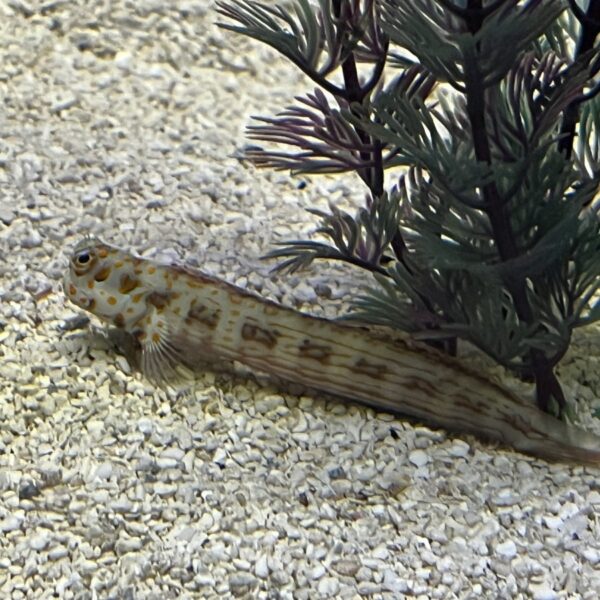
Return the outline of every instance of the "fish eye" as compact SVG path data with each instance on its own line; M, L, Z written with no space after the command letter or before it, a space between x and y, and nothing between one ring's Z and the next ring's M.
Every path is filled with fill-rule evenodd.
M94 265L97 259L94 249L86 248L78 251L71 257L71 265L77 275L85 275Z

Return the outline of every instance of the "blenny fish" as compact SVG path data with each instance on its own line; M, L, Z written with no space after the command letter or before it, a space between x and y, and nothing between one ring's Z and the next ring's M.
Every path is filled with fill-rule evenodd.
M150 381L165 382L177 376L179 369L196 370L207 362L238 361L253 369L330 394L418 420L434 427L471 434L546 459L600 465L600 437L569 425L541 411L534 405L456 359L414 341L309 315L273 302L241 288L182 265L161 263L135 255L92 237L87 237L74 247L64 285L66 295L73 303L118 328L131 337L141 371Z

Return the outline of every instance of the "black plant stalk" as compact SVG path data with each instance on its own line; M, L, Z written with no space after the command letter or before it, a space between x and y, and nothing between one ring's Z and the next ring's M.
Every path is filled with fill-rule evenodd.
M370 93L381 77L388 53L389 41L386 37L381 57L376 66L372 77L369 83L362 88L359 80L357 67L354 53L350 52L342 64L342 72L344 79L344 98L350 106L353 102L361 104L368 93ZM361 159L369 166L364 168L361 176L370 190L374 199L382 196L385 190L384 185L384 173L382 149L382 143L378 140L374 140L363 130L355 125L355 131L365 146L374 146L371 154L360 152ZM405 264L406 245L400 232L397 232L390 243L397 259ZM342 0L333 0L332 5L335 18L340 19Z
M594 48L594 43L600 31L600 0L590 0L587 10L585 13L578 7L574 0L570 0L570 4L581 25L581 31L575 51L574 61L579 60ZM579 108L580 100L576 99L575 101L571 102L564 112L560 133L559 150L565 154L566 158L571 157L576 127L579 117Z
M467 111L472 133L475 156L478 161L491 165L492 159L485 118L486 110L486 95L482 76L479 70L476 55L465 59L465 91ZM516 258L519 253L506 205L493 181L482 186L484 206L490 221L494 238L501 260L506 261ZM552 398L558 404L560 415L566 408L566 400L560 384L553 370L553 366L540 350L533 349L528 352L536 388L536 396L538 407L549 413ZM526 282L524 278L520 277L505 282L513 300L517 315L522 322L531 325L534 321L534 315L528 300ZM482 0L469 0L463 16L470 32L474 34L481 28L482 20Z
M349 105L355 102L361 104L365 98L372 90L381 77L388 53L389 41L386 37L381 57L369 82L364 87L360 84L354 52L350 52L342 64L342 72L344 80L344 98ZM385 191L382 143L378 140L374 139L359 126L355 126L355 131L365 146L374 148L371 153L361 152L360 157L366 166L362 169L361 177L368 187L374 199L380 198ZM394 235L390 243L395 256L409 271L413 270L406 261L407 247L399 229ZM456 355L457 349L457 341L455 336L444 340L428 340L428 344L446 352L451 355ZM343 0L332 0L332 8L336 19L341 18L341 5ZM427 308L433 312L433 306L428 298L422 296L422 300Z
M361 152L360 157L365 163L374 165L363 169L362 177L375 198L382 195L384 191L384 175L381 146L377 145L372 153ZM350 106L354 102L361 104L369 91L366 87L361 87L354 53L350 52L342 64L342 70L344 81L344 98ZM370 146L372 142L369 135L359 127L355 125L355 131L365 146ZM333 0L332 5L335 19L341 18L341 0ZM383 56L383 63L387 54L387 44Z

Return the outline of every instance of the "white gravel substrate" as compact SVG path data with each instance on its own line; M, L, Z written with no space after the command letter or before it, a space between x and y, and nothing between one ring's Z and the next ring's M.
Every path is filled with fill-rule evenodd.
M290 395L264 381L206 373L185 393L165 394L129 372L126 363L76 318L80 313L64 301L59 285L70 246L83 234L92 233L148 253L175 253L212 272L289 304L332 316L339 312L358 272L322 263L307 273L273 279L258 258L277 239L303 236L315 226L305 207L355 203L362 198L354 178L315 178L303 189L288 175L255 171L231 156L245 144L242 132L250 114L270 114L310 87L293 69L261 46L217 30L211 1L0 1L0 343L0 598L327 598L479 598L592 599L600 597L600 470L551 464L418 426L358 406L306 394ZM561 372L568 393L578 398L582 422L597 429L589 410L598 404L598 330L581 337Z

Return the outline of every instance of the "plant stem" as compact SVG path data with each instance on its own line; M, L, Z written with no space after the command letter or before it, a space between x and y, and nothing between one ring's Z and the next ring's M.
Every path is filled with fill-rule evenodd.
M361 161L374 166L363 168L359 174L369 188L374 198L380 197L384 191L384 177L381 144L375 144L373 152L360 152ZM356 103L361 104L369 91L361 86L354 53L350 52L342 64L342 72L344 80L343 91L341 95L348 104ZM372 146L372 141L369 135L359 127L355 125L355 131L365 146ZM332 4L335 18L340 18L342 0L333 0Z
M359 155L365 163L373 165L370 167L366 167L363 172L359 174L368 187L374 199L381 197L385 191L383 157L383 150L382 143L378 141L374 143L370 136L357 125L355 131L365 145L373 145L373 153L364 152ZM344 79L344 89L343 98L349 105L354 102L362 103L366 95L375 87L376 83L373 79L363 88L360 83L354 54L350 53L342 65L342 71ZM405 264L406 245L399 230L394 236L391 242L392 249L397 259ZM333 0L332 4L335 17L339 18L341 10L341 0ZM385 60L381 59L376 67L376 71L381 77ZM384 49L387 56L387 42Z
M492 158L485 117L486 111L486 97L482 76L478 66L476 52L465 56L465 91L467 111L472 133L475 154L477 161L492 165ZM520 253L516 243L506 204L503 200L494 181L482 186L482 192L485 202L485 209L491 224L493 235L501 261L506 261L516 258ZM546 358L542 351L531 348L529 352L532 374L535 380L537 402L539 407L547 412L550 407L552 397L558 403L560 411L564 410L566 403L560 384L553 371L553 366ZM534 324L534 316L527 297L527 284L525 278L521 278L504 281L511 295L518 318L525 324ZM474 11L473 16L467 16L467 28L474 34L481 27L482 19L478 13ZM481 8L481 0L469 0L467 9L476 11Z
M367 185L375 201L383 195L385 191L383 156L383 144L377 140L373 140L361 127L355 126L355 131L365 145L374 147L372 152L360 152L360 159L371 166L365 167L359 175ZM377 83L373 76L363 88L360 83L354 52L351 52L342 64L342 72L344 80L344 89L343 98L350 105L355 102L361 104ZM394 235L391 241L391 246L395 256L407 269L411 270L406 261L407 246L399 230ZM448 340L433 340L428 342L431 346L435 347L452 355L456 355L457 347L456 337ZM333 0L332 4L335 17L339 19L342 0ZM381 77L385 63L383 57L376 66L375 73ZM427 308L433 312L433 307L428 298L422 298ZM386 42L384 51L386 56L388 44Z
M593 49L596 38L600 32L600 0L590 0L587 10L584 14L581 23L581 33L575 50L574 61L576 61ZM558 145L559 150L564 154L566 158L570 158L572 153L576 126L579 119L579 101L575 101L570 103L564 111L559 140Z

